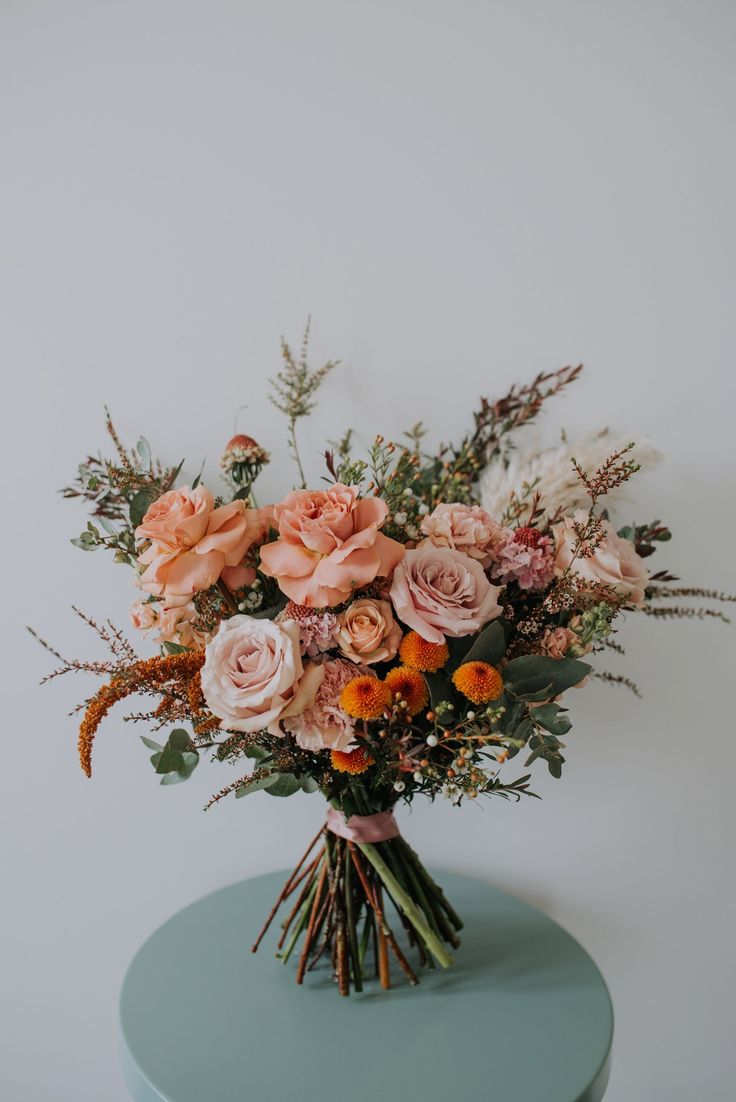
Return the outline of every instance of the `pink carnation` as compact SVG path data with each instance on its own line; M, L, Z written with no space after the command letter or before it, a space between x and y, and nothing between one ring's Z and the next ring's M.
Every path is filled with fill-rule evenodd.
M536 529L526 527L512 531L499 551L496 563L493 570L494 577L505 584L514 581L524 590L540 590L546 588L554 577L554 545L550 537L541 535Z
M338 628L338 617L333 613L327 610L321 611L289 601L278 619L294 620L299 624L300 646L302 656L315 657L333 646Z
M299 715L283 720L283 727L293 735L298 745L304 750L315 751L330 749L345 752L354 749L355 723L341 708L339 702L342 690L351 681L359 675L377 676L369 667L358 665L346 659L323 659L321 665L324 675L316 696L314 704Z

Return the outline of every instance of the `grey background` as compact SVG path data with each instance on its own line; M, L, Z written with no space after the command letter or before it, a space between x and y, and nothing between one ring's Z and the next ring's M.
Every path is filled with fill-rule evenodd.
M144 432L168 462L185 453L190 474L206 455L210 481L235 419L275 453L262 496L281 496L292 478L279 417L266 404L265 377L277 367L279 333L298 339L307 313L314 315L314 356L343 359L303 440L312 478L319 478L321 442L352 423L364 441L424 417L435 440L460 434L480 391L492 395L539 370L583 359L586 377L543 421L546 438L605 424L650 435L668 458L636 485L638 518L664 517L677 534L659 561L691 581L733 587L734 110L736 9L729 3L224 2L0 2L0 303L3 377L2 840L3 854L1 1071L4 1098L21 1101L125 1099L115 1054L115 998L127 962L145 936L174 910L223 883L289 864L321 817L317 797L235 801L203 816L199 807L231 774L203 767L188 786L158 789L135 731L112 717L99 739L92 784L77 770L74 721L64 716L92 687L80 680L35 687L50 663L21 631L29 620L72 655L99 653L69 604L123 623L131 596L125 569L69 546L83 515L56 495L83 453L102 444L102 404L108 402L125 434ZM734 632L721 624L637 622L623 628L627 670L643 686L644 701L605 686L578 693L563 783L538 777L543 802L453 809L418 805L403 827L431 862L483 877L539 905L583 941L608 978L618 1017L610 1101L733 1099L734 931L732 754Z

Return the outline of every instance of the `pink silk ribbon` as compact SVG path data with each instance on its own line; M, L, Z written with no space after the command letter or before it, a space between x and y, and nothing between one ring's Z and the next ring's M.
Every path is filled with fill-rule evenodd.
M392 813L387 811L365 816L352 815L348 820L342 812L330 806L327 811L326 824L328 829L333 833L345 839L359 843L372 843L384 841L399 836L400 832L398 826Z

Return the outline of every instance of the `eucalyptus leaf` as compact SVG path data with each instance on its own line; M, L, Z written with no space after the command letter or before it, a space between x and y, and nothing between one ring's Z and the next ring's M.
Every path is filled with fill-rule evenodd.
M159 760L156 766L156 772L160 774L164 774L172 772L181 772L185 771L185 764L182 752L168 745L167 745L162 752Z
M170 734L168 740L167 745L177 750L182 751L187 750L191 744L191 737L187 731L183 729L174 729Z
M143 436L137 441L136 450L144 466L151 468L151 450L148 442Z
M155 751L163 751L163 746L146 736L139 736L144 745L148 748Z
M130 521L133 528L139 527L149 507L155 499L153 494L149 491L145 490L139 490L131 500L129 508Z
M319 786L318 782L313 777L306 776L301 779L300 786L303 792L311 794L319 790Z
M504 669L503 675L506 688L516 696L526 700L545 699L540 694L549 692L549 696L556 696L581 681L590 671L590 665L575 659L564 658L556 659L547 656L527 655L512 660Z
M505 633L500 621L495 621L482 630L463 658L461 662L480 661L496 666L505 653L507 645Z
M162 644L167 654L171 654L188 653L189 648L170 641L166 641Z
M549 702L533 709L532 714L533 721L543 727L552 734L558 736L563 736L568 733L573 724L563 708L553 702Z
M266 786L265 790L268 795L279 797L287 797L292 795L301 789L301 781L292 774L284 773L286 774L274 774L275 780Z
M235 798L241 798L259 790L266 788L273 780L273 774L254 781L249 782L236 789L235 794Z

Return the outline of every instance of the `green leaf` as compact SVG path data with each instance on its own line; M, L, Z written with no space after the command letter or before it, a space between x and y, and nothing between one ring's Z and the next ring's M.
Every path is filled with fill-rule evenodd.
M117 536L117 529L107 518L103 517L98 517L99 521L101 525L109 536Z
M168 740L167 745L177 750L182 751L187 750L191 744L191 737L187 731L183 729L175 729L170 734Z
M453 696L454 698L454 691L451 682L447 676L440 672L434 673L425 673L424 677L429 689L430 699L432 709L436 712L442 703L445 703L454 709Z
M563 736L568 733L572 726L571 720L561 707L553 702L549 702L533 709L531 715L533 721L543 727L552 734L556 736Z
M136 450L144 466L148 467L150 470L151 462L151 450L148 442L143 436L137 441Z
M181 751L167 745L162 752L159 760L156 766L156 772L160 774L164 774L172 772L181 772L185 770L185 764L183 755Z
M162 745L149 738L146 736L139 736L144 745L148 748L155 751L162 751L163 749Z
M187 653L190 648L168 641L164 641L163 647L167 654L172 654Z
M130 521L133 528L139 527L149 507L155 499L154 495L148 490L140 490L135 494L130 503L129 509Z
M504 681L507 689L519 698L527 700L545 699L544 693L554 697L580 682L590 671L590 665L575 659L564 658L556 659L547 656L527 655L512 660L503 671Z
M235 792L235 797L240 798L265 788L273 781L273 774L269 776L247 783L239 787Z
M292 795L301 789L301 781L296 778L293 774L275 774L273 782L269 784L265 787L265 791L269 795L277 797L287 797Z
M473 661L481 661L496 666L505 653L507 644L504 629L499 621L494 621L480 632L475 641L462 659L463 663Z
M313 777L306 776L301 779L300 786L303 792L310 794L319 790L319 784Z

